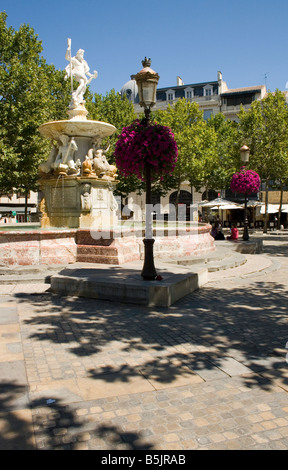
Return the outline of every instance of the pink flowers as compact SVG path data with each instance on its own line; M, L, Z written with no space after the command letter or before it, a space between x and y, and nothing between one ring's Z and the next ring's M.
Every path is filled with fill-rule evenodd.
M129 126L123 128L122 132L117 141L115 151L115 158L117 169L123 176L136 175L140 180L144 180L145 172L145 165L149 164L151 168L151 175L153 180L158 177L163 178L164 174L172 174L176 165L178 154L178 150L174 135L170 128L155 123L143 124L137 119Z
M241 167L240 172L235 173L232 178L230 186L231 191L240 193L249 194L257 192L259 190L261 182L259 175L255 171L251 170L246 170L245 167Z

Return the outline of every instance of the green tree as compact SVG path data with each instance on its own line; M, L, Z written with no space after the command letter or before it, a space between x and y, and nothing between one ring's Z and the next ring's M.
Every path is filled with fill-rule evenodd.
M106 155L109 162L115 164L114 157L115 145L118 137L124 127L131 124L137 117L135 113L133 104L125 97L123 97L113 89L109 92L107 92L105 96L100 94L95 94L89 102L87 102L86 106L89 113L89 118L95 120L110 123L116 127L116 131L107 141L107 145L109 140L109 149ZM141 192L144 187L135 176L125 177L119 176L119 181L115 192L122 197L127 197L129 193L136 191Z
M6 12L0 12L0 154L0 189L2 193L13 189L22 191L26 198L26 219L27 217L27 199L29 190L37 190L38 168L39 163L46 158L50 144L38 133L38 126L51 119L59 118L60 109L67 109L68 88L64 81L64 74L56 71L54 66L48 66L41 55L42 45L34 31L29 25L21 25L18 31L6 25L7 16Z
M265 184L265 207L264 232L267 232L268 218L267 208L268 204L268 192L272 181L274 183L279 182L279 187L283 186L283 181L287 181L288 165L288 110L284 94L278 90L274 93L268 93L267 97L261 101L255 101L247 112L242 108L239 114L240 124L240 128L243 142L249 146L251 151L250 166L258 172L262 180Z
M161 124L170 127L174 134L178 149L178 160L173 174L166 182L166 189L176 189L177 193L176 202L177 209L179 199L181 184L188 181L191 186L200 189L203 183L204 177L204 166L213 156L214 133L212 129L208 129L206 123L203 119L203 113L199 109L198 103L190 102L185 99L180 99L172 106L169 105L167 110L155 112L156 120Z
M204 167L207 175L206 177L209 184L209 188L216 190L229 188L232 176L235 172L239 170L239 159L240 141L237 123L226 118L221 112L215 115L212 115L207 122L207 126L215 131L216 135L215 148L215 152L211 168Z

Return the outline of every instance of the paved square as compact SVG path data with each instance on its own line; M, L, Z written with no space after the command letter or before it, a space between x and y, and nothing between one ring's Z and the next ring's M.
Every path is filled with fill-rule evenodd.
M288 241L284 237L282 241L265 241L263 254L248 255L245 265L224 271L210 273L208 284L168 307L149 307L77 297L61 297L50 292L47 284L0 286L0 449L131 450L135 449L158 450L230 449L255 450L288 450L288 370L286 345L288 340L287 313L288 262L286 256L277 257L279 246L282 253L288 253Z

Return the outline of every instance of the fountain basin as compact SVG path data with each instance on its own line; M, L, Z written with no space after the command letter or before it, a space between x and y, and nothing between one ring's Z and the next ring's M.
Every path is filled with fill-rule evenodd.
M54 121L42 124L39 128L39 132L44 136L52 140L59 140L61 135L65 134L71 137L88 137L92 139L98 138L102 139L111 136L117 129L111 124L99 121L87 120L60 120L58 121Z
M89 150L95 141L99 142L115 133L116 129L113 125L105 122L95 121L85 119L87 120L64 120L48 122L43 124L39 127L39 132L45 137L53 141L53 140L59 142L63 135L73 138L76 143L77 147L75 154L75 162L78 158L82 165Z
M65 265L81 262L119 265L143 259L143 236L142 229L133 229L124 225L109 229L96 230L87 229L73 229L25 230L21 231L13 230L0 230L0 266L6 266ZM156 260L179 259L185 257L191 257L215 251L214 239L210 235L211 226L207 224L195 224L195 226L175 231L174 228L163 233L155 233L154 256Z
M75 240L76 231L70 230L36 230L9 230L0 231L0 266L7 266L5 267L15 266L55 265L57 264L64 265L76 262L77 254L77 248Z

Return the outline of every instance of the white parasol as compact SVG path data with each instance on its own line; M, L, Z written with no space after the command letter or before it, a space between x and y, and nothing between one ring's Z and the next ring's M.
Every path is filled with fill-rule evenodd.
M217 198L213 200L206 203L201 206L204 207L209 207L214 209L215 208L219 208L220 206L224 206L231 205L232 203L232 202L222 198Z

